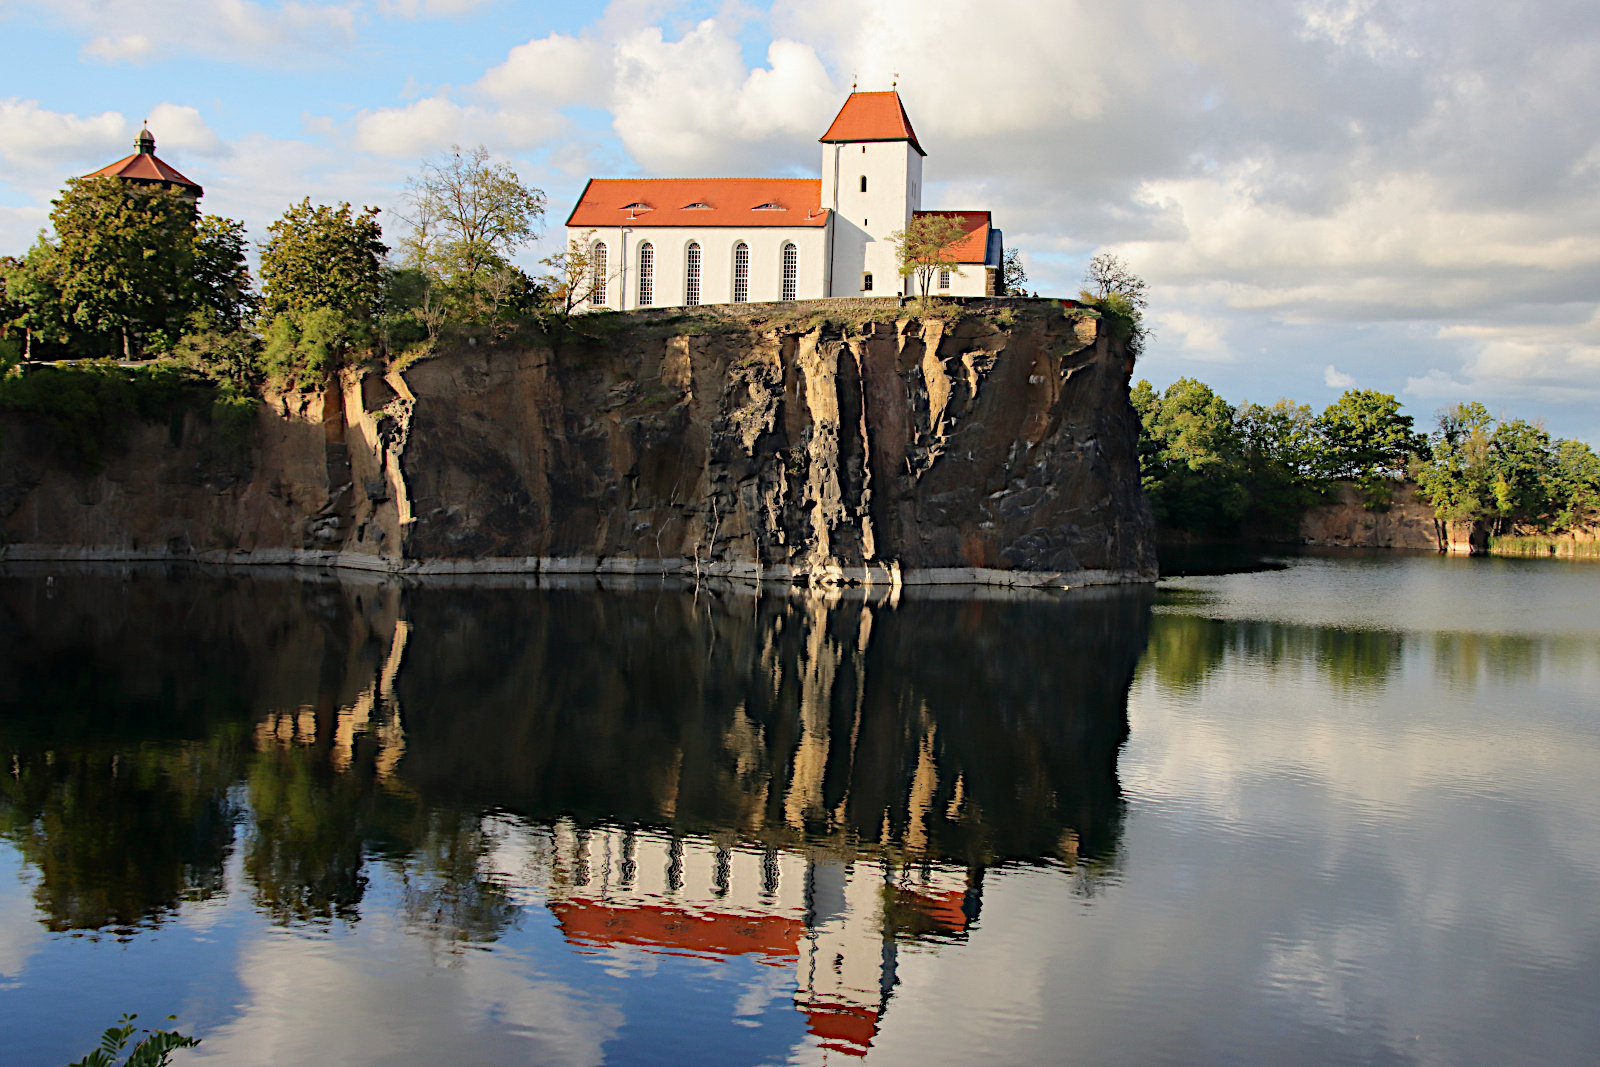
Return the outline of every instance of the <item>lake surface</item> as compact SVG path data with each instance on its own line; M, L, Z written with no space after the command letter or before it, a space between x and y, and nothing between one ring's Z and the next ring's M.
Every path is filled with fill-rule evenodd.
M0 1061L61 1067L129 1010L204 1038L180 1063L273 1064L1129 1064L1582 1064L1600 1049L1600 565L1393 554L1292 556L1256 573L1193 575L1146 588L1009 596L998 592L808 597L768 588L426 583L294 572L10 566L0 578Z

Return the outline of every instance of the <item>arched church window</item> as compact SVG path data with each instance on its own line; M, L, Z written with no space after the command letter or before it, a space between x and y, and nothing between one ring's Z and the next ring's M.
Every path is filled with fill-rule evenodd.
M741 242L735 245L734 254L733 289L732 300L736 303L748 302L749 296L749 248L747 244Z
M686 249L686 269L685 304L692 306L701 304L701 279L702 257L701 245L692 241Z
M867 176L863 175L860 178L860 191L864 193L867 191Z
M641 307L653 306L653 287L654 251L652 243L646 242L639 247L638 290L637 304Z
M593 246L591 258L591 270L589 302L594 306L601 306L607 304L608 275L607 258L608 250L605 242L598 242Z
M798 249L793 243L787 243L782 247L781 260L781 300L786 301L793 301L797 299L798 265Z

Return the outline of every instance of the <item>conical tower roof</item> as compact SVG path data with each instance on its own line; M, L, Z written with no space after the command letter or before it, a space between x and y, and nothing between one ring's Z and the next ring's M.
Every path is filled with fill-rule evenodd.
M897 91L880 92L852 92L826 133L819 139L821 143L851 143L889 141L907 141L920 155L927 156L920 146Z
M203 188L197 183L193 182L155 155L155 140L146 125L135 140L135 153L85 177L111 176L143 184L161 185L178 189L197 198L203 195Z

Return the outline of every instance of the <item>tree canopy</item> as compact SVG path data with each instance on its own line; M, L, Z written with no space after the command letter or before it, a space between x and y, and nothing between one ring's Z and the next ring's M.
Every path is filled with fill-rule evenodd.
M312 205L308 197L292 207L268 227L269 239L261 251L262 316L269 323L282 313L301 314L320 308L332 309L360 322L367 322L379 307L384 293L383 261L388 251L377 218L380 209L370 206L356 214L348 202L338 206Z
M967 231L959 217L945 214L924 213L914 215L904 228L891 234L888 239L895 248L900 278L913 278L922 305L925 309L929 301L929 293L935 274L941 270L957 270L960 265L953 248L966 237Z

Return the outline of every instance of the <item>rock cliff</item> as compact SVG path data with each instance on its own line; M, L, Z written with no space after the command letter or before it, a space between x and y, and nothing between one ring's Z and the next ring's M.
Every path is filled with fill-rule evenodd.
M349 368L322 393L271 396L246 447L231 450L195 415L170 426L138 426L123 452L91 476L56 461L48 428L8 417L0 450L0 508L7 558L195 558L215 561L324 563L383 570L686 573L810 582L979 582L1018 585L1077 585L1154 579L1153 526L1138 480L1135 417L1126 398L1132 359L1091 314L1054 301L992 302L919 320L891 303L775 305L593 316L553 335L525 326L492 343L463 334L403 370Z

